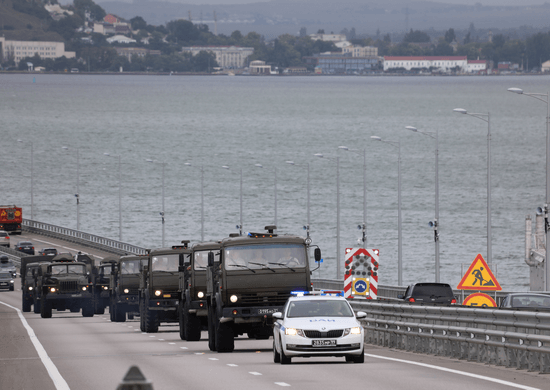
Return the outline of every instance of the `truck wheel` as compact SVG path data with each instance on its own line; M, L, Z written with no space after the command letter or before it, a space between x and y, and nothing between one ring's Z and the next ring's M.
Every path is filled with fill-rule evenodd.
M101 315L105 313L105 307L103 306L103 302L99 295L95 297L94 308L95 308L94 313L95 314Z
M234 348L234 336L233 327L228 323L222 323L218 321L217 327L216 338L216 348L218 352L233 352Z
M52 316L52 304L44 298L42 303L40 309L41 318L51 318Z
M129 321L130 320L133 320L134 318L134 313L128 313L127 317Z
M125 322L126 320L126 313L122 308L115 304L114 306L113 304L113 312L114 322Z
M148 308L147 304L144 304L144 324L145 332L150 333L154 333L158 332L159 324L159 320L158 313Z
M39 299L35 296L34 295L33 302L33 312L36 314L40 314L41 312L41 303Z
M140 330L143 332L145 332L145 324L144 319L145 315L143 307L143 304L140 299L139 308L140 306Z
M202 325L200 319L195 315L197 314L184 313L184 324L186 337L187 341L199 341L201 337L201 331Z
M24 296L23 295L22 302L22 311L25 312L30 312L31 310L31 306L32 302L27 298Z
M178 311L179 329L180 339L182 340L186 340L186 336L185 329L186 331L185 324L185 320L183 312L185 310L182 306L184 305L180 305L180 310Z
M214 311L210 305L208 307L208 316L207 320L208 324L208 341L209 349L212 351L216 351L216 344L215 325L214 323L215 319L215 314L214 316L215 309Z
M91 299L85 301L82 306L82 316L85 317L93 317L94 313L94 309L93 302Z

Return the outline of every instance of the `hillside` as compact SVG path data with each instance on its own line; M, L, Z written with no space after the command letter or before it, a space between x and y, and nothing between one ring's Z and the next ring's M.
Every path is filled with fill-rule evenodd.
M42 7L30 0L0 0L0 35L9 40L42 41L63 41L63 38L57 33L46 30L52 20L49 15Z

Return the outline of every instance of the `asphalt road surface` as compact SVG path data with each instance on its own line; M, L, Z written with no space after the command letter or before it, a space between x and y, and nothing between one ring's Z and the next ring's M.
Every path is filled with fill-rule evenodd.
M180 340L177 324L162 325L157 333L149 334L139 331L139 318L122 323L111 323L108 314L85 318L80 313L58 312L54 310L52 319L42 319L39 314L21 312L20 278L17 278L15 291L0 290L0 390L116 389L130 367L136 364L155 390L186 389L277 389L283 387L293 387L299 389L354 389L358 388L423 390L428 389L462 390L479 389L548 389L547 377L539 374L440 357L416 354L365 345L365 364L346 363L344 358L294 358L291 365L274 364L272 358L272 340L253 340L242 336L237 339L234 353L219 353L208 350L206 331L199 342L188 342ZM33 237L36 243L39 239L53 245L52 240Z

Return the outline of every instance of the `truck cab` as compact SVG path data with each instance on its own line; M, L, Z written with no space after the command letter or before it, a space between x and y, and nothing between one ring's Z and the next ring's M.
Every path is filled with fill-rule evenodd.
M94 314L104 314L105 308L109 306L110 302L110 283L113 267L117 262L118 257L114 256L110 256L100 261L100 265L96 268L97 274L95 274L94 289Z
M130 256L121 256L113 267L112 274L110 281L110 294L111 298L110 305L110 319L114 322L125 322L127 317L132 320L135 313L139 314L139 298L140 276L143 269L148 263L148 256L144 255L132 255Z
M21 258L20 274L21 278L22 304L22 312L30 312L32 306L34 309L34 313L40 313L39 289L37 289L38 283L38 270L41 264L48 264L52 262L52 256L29 256Z

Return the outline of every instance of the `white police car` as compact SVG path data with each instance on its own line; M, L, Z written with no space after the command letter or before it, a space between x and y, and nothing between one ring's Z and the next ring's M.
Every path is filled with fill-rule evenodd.
M344 356L347 362L364 363L364 331L358 320L366 317L366 313L360 312L355 315L350 305L340 292L337 296L326 293L322 294L302 293L298 292L289 298L282 312L272 314L275 320L274 329L273 358L275 363L290 364L293 357L335 356L340 357Z

